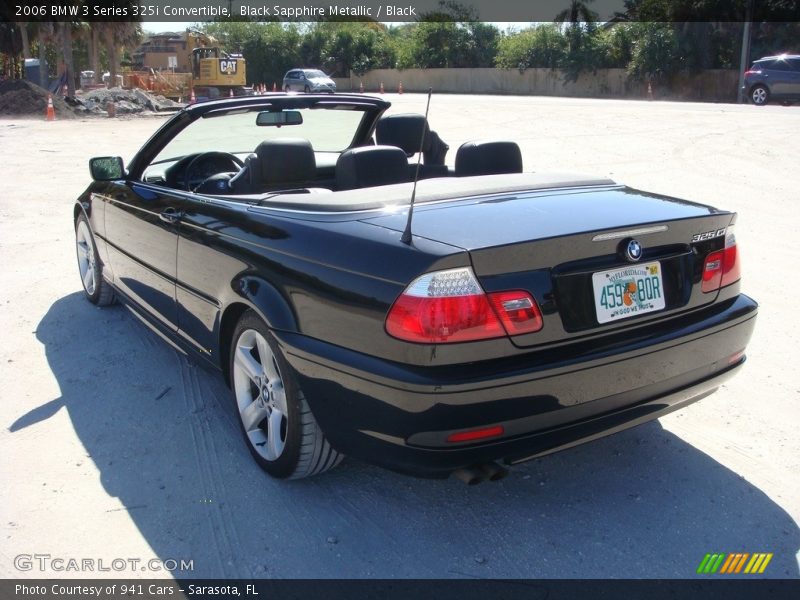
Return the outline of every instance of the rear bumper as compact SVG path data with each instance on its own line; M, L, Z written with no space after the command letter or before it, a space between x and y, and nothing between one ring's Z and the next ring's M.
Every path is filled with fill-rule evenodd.
M495 460L515 463L607 435L661 416L708 395L740 368L745 357L730 358L745 348L753 330L758 304L742 294L734 299L671 321L635 339L599 342L528 352L514 357L450 367L416 367L379 359L296 334L276 333L319 424L336 450L385 467L420 476L444 476L456 469ZM502 425L504 436L483 442L446 443L450 432Z

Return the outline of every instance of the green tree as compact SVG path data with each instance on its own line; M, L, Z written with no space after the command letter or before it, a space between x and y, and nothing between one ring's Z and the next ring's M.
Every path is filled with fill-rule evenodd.
M495 26L480 22L474 9L453 1L440 0L438 10L420 15L419 21L401 38L408 48L397 48L398 68L477 67L492 66L495 61L500 33Z
M501 68L516 68L522 71L528 68L556 68L560 67L566 55L567 49L567 41L560 28L553 24L543 24L501 37L499 41L495 65Z
M677 36L672 24L661 22L643 22L633 24L635 39L631 60L627 68L630 75L638 79L663 79L682 67L684 60L679 47Z

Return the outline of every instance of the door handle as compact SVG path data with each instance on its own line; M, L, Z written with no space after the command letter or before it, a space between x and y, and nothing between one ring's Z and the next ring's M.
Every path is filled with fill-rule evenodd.
M168 207L163 211L159 215L159 219L165 222L170 224L174 224L178 222L184 215L183 211L179 211L172 207Z

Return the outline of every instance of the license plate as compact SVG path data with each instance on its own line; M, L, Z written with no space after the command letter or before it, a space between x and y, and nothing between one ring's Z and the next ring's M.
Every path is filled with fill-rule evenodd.
M662 275L659 261L638 265L633 265L618 269L594 273L592 277L595 307L598 323L605 323L663 309L665 306Z

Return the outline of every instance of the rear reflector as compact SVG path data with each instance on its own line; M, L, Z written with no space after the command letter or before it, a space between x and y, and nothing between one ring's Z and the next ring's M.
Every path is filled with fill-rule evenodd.
M728 364L732 364L736 363L740 361L744 358L745 354L745 350L743 349L731 355L728 360Z
M741 276L740 262L738 255L734 227L730 226L727 230L724 249L710 253L705 259L704 264L701 289L704 293L712 292L738 281Z
M501 426L495 426L487 428L454 433L447 437L447 442L452 443L470 441L474 441L503 435L505 429Z
M452 343L473 341L534 332L542 328L541 313L533 297L525 291L512 291L494 292L488 295L484 292L470 267L433 272L423 275L414 280L395 301L387 316L386 323L387 333L396 338L417 343Z

